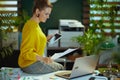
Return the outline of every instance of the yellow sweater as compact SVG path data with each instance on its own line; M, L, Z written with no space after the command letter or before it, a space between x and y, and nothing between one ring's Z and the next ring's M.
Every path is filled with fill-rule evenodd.
M29 22L28 20L24 26L22 33L22 40L20 49L20 53L18 61L19 66L23 68L24 67L26 67L34 63L35 61L36 63L36 55L38 55L43 56L44 52L44 50L46 46L47 39L45 35L42 31L39 25L39 24L32 20L29 20Z

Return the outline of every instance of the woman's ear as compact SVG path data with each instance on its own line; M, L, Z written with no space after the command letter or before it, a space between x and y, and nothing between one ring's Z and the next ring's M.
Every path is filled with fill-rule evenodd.
M39 17L40 15L40 10L38 9L36 9L36 16Z

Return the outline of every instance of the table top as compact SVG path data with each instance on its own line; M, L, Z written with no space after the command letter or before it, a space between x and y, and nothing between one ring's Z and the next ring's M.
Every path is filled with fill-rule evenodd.
M65 70L62 71L57 71L55 72L42 75L33 75L23 74L25 75L21 77L21 79L27 76L34 78L32 79L35 80L67 80L69 79L62 78L54 75L57 73L62 72ZM73 80L89 80L89 78L93 77L93 75L89 75L81 77L70 79ZM95 80L104 80L102 79L107 80L108 80L106 77L94 76L96 78Z
M19 71L20 69L19 68L15 69L17 68L12 68L12 71L15 72L11 74L11 69L10 67L7 71L8 71L8 73L4 75L4 79L0 78L2 80L69 80L67 79L56 76L55 75L55 74L61 72L62 72L67 70L58 71L46 74L41 74L43 75L39 74L28 74L21 71L20 70L20 74ZM94 75L88 75L86 76L81 77L70 79L73 80L89 80L90 77L94 77L92 76ZM99 76L94 76L96 79L94 80L103 80L104 77L104 80L109 80L107 78L102 76L103 77ZM2 78L3 76L0 72L1 76ZM10 72L9 71L10 68Z

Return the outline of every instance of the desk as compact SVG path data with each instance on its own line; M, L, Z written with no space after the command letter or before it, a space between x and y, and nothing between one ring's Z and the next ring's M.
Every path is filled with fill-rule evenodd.
M4 79L0 79L1 80L68 80L60 77L55 76L56 73L62 72L63 71L58 71L46 74L39 75L37 74L33 74L35 75L31 74L24 73L18 68L5 68L11 71L9 72L8 70L7 72L4 76ZM89 76L80 77L72 79L70 80L89 80L90 77L94 75L87 75ZM105 77L94 76L97 78L94 80L109 80ZM12 70L14 73L11 73Z
M31 75L33 76L24 74L24 76L22 76L21 80L24 80L22 78L26 77L27 76L31 77L30 76L34 79L32 80L69 80L67 79L63 79L65 78L58 77L53 74L61 72L63 71L56 71L58 72L48 73L50 74L38 75L33 75L35 76ZM89 80L90 77L92 77L92 75L87 75L89 76L80 77L72 79L70 80ZM109 80L105 77L95 76L97 78L94 80ZM26 75L26 76L25 77L25 75Z

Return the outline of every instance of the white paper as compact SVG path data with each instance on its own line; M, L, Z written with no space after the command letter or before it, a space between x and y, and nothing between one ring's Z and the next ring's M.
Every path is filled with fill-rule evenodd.
M63 56L72 52L78 49L79 48L72 49L70 48L65 51L60 53L56 53L50 58L54 60L59 58Z

